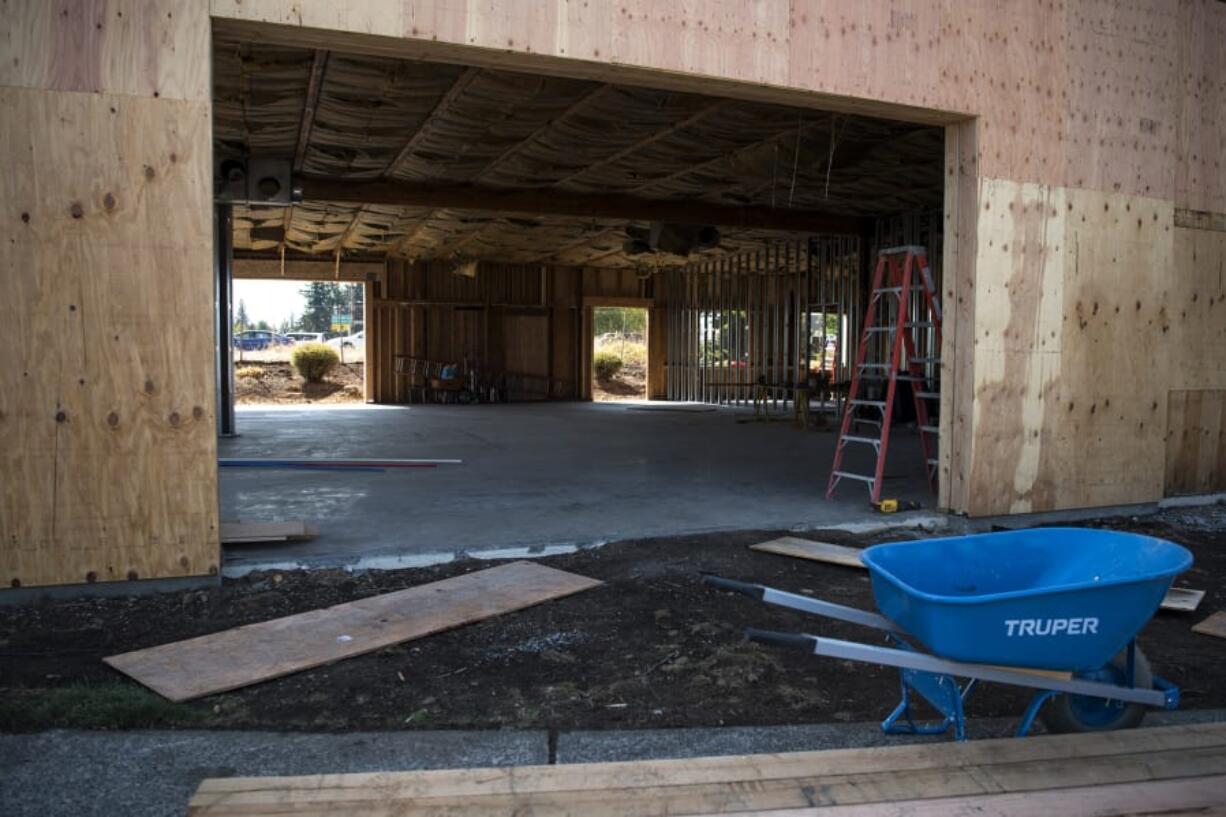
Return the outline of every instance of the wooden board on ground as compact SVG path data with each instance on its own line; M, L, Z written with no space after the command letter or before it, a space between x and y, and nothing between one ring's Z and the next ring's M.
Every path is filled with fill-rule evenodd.
M1172 811L1220 804L1226 791L1226 724L1217 723L1095 733L808 752L590 764L204 780L192 799L188 814L197 817L240 817L257 814L395 814L404 817L461 813L469 817L515 814L581 815L585 817L728 814L817 815L816 807L836 807L832 815L900 815L916 813L909 805L926 800L924 814L1012 814L1089 813L1101 816ZM1073 799L1042 795L1033 801L1047 806L1039 811L1023 811L1030 799L1011 795L1056 791ZM1096 810L1085 812L1069 806L1097 803Z
M222 544L266 543L273 542L302 541L311 539L318 535L318 528L299 520L290 521L254 522L222 522L220 526L220 535Z
M1194 632L1222 638L1226 638L1226 611L1218 611L1194 626L1190 629Z
M858 548L842 546L830 543L803 539L796 537L787 536L750 546L752 550L841 565L866 569L860 558L862 550Z
M1171 587L1167 592L1161 604L1161 609L1183 612L1190 612L1195 610L1205 595L1205 591L1188 588Z
M106 663L173 701L183 701L275 678L520 609L598 586L600 581L533 563L520 561L419 586L182 641L105 658Z

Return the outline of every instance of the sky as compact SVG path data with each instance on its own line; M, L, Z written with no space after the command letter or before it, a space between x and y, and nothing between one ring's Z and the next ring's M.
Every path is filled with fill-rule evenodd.
M291 315L301 315L305 302L299 292L304 286L304 282L296 281L234 279L233 307L236 312L240 298L244 303L249 320L253 323L263 320L276 327Z

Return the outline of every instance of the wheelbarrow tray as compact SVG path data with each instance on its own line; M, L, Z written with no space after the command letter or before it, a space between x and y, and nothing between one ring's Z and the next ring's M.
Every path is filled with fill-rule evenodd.
M1193 558L1186 549L1162 539L1124 532L1078 528L1040 528L877 545L866 549L861 558L870 571L874 596L879 611L937 655L955 661L1080 672L1098 669L1110 663L1153 616L1175 576L1190 567Z

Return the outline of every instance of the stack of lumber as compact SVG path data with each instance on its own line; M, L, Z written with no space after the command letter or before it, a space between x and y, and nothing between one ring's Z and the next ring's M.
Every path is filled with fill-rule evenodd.
M1226 724L1203 724L1091 734L925 744L866 749L652 761L486 769L204 780L192 800L188 813L194 817L238 817L242 815L400 815L404 817L509 815L608 817L768 813L773 817L808 815L1030 815L1219 814L1226 801Z

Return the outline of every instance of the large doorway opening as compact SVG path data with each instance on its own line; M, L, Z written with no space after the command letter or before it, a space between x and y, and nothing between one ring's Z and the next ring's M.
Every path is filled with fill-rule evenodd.
M593 308L592 369L591 394L594 402L611 402L648 399L648 310L642 307L608 306Z
M234 281L231 315L234 398L235 405L343 404L362 403L365 399L365 284L345 282L238 279Z

